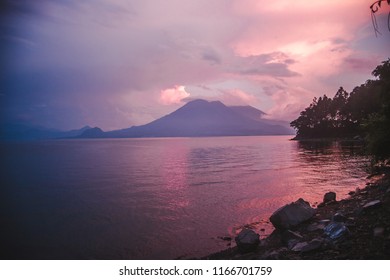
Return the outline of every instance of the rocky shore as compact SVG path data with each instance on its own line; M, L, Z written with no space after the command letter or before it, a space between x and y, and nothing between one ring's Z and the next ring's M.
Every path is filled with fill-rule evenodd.
M236 241L237 246L210 255L202 259L293 259L297 260L306 259L342 260L347 259L390 259L390 171L384 168L381 172L368 176L369 181L364 189L356 189L351 191L348 198L341 200L337 200L337 194L332 192L324 194L324 200L315 208L302 199L284 206L273 213L270 220L276 229L268 237L261 239L258 233L249 228L243 230L235 237L229 237Z

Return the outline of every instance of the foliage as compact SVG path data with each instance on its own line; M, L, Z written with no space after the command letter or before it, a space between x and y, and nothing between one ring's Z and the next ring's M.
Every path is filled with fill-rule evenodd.
M357 136L364 137L367 139L370 152L378 158L390 158L390 57L387 61L383 61L381 65L377 66L372 73L376 79L366 81L366 83L356 87L349 94L341 86L332 99L324 95L319 98L314 98L313 102L302 112L298 118L289 124L297 130L297 138L347 138Z
M367 133L367 137L369 151L378 159L383 159L390 158L390 58L389 60L383 62L382 65L377 66L375 70L371 73L379 80L377 80L378 86L378 91L380 95L380 100L381 106L380 110L376 113L370 115L367 119L364 124L365 129Z

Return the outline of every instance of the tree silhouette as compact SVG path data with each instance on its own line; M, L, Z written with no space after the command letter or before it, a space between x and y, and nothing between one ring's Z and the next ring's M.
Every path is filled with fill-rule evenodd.
M324 95L318 98L314 98L312 102L306 109L301 112L299 117L289 124L297 131L297 139L323 138L351 138L355 136L365 137L368 142L370 152L378 158L390 158L390 58L384 61L373 70L372 74L376 79L368 80L363 84L354 88L351 93L346 92L341 86L332 99Z

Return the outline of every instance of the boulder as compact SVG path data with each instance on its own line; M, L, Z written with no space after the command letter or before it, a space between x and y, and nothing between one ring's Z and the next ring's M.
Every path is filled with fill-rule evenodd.
M254 251L258 246L260 243L259 234L255 233L253 230L249 229L243 229L235 238L236 243L238 248L241 253L246 253Z
M334 192L328 192L324 195L323 199L323 203L326 203L324 204L334 201L336 201L336 193Z
M270 220L273 225L276 229L283 229L281 230L292 228L290 227L296 226L308 220L315 214L315 210L310 206L310 204L301 198L296 201L292 203L286 205L282 207L277 210L271 215Z

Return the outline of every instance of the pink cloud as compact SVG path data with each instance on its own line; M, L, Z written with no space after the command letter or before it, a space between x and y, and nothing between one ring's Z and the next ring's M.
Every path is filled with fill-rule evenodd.
M221 95L217 98L227 105L248 105L253 104L257 102L257 97L252 94L244 92L243 90L237 89L234 89L230 90L221 90Z
M17 30L20 40L13 40L7 60L12 67L8 73L17 73L23 87L12 96L21 96L20 100L28 99L32 106L43 100L52 105L45 108L47 115L58 115L57 119L64 120L68 116L80 115L68 126L77 127L82 126L91 119L99 119L97 125L106 130L144 123L162 116L176 109L190 98L219 99L223 102L254 105L278 118L296 118L299 111L309 104L313 97L325 94L332 96L340 86L350 89L368 79L373 68L388 57L389 35L386 28L381 28L383 36L376 38L371 22L368 0L291 1L287 0L264 1L252 0L202 0L184 1L180 0L152 1L98 0L98 4L90 1L71 1L67 4L46 0L33 5L30 16L20 16L8 22L12 27L8 31ZM16 99L8 102L14 111L25 112L24 103ZM387 23L387 5L378 16L378 24ZM76 110L79 100L84 100L89 109ZM38 116L36 122L41 121L45 118Z
M273 119L291 121L298 117L300 112L309 105L313 97L313 93L304 89L305 88L295 87L297 88L286 89L282 89L272 92L271 98L274 103L273 107L265 112L267 113L266 118Z
M176 85L172 88L169 88L161 91L160 94L160 102L165 105L178 104L182 103L182 100L189 97L191 93L186 92L185 87Z

